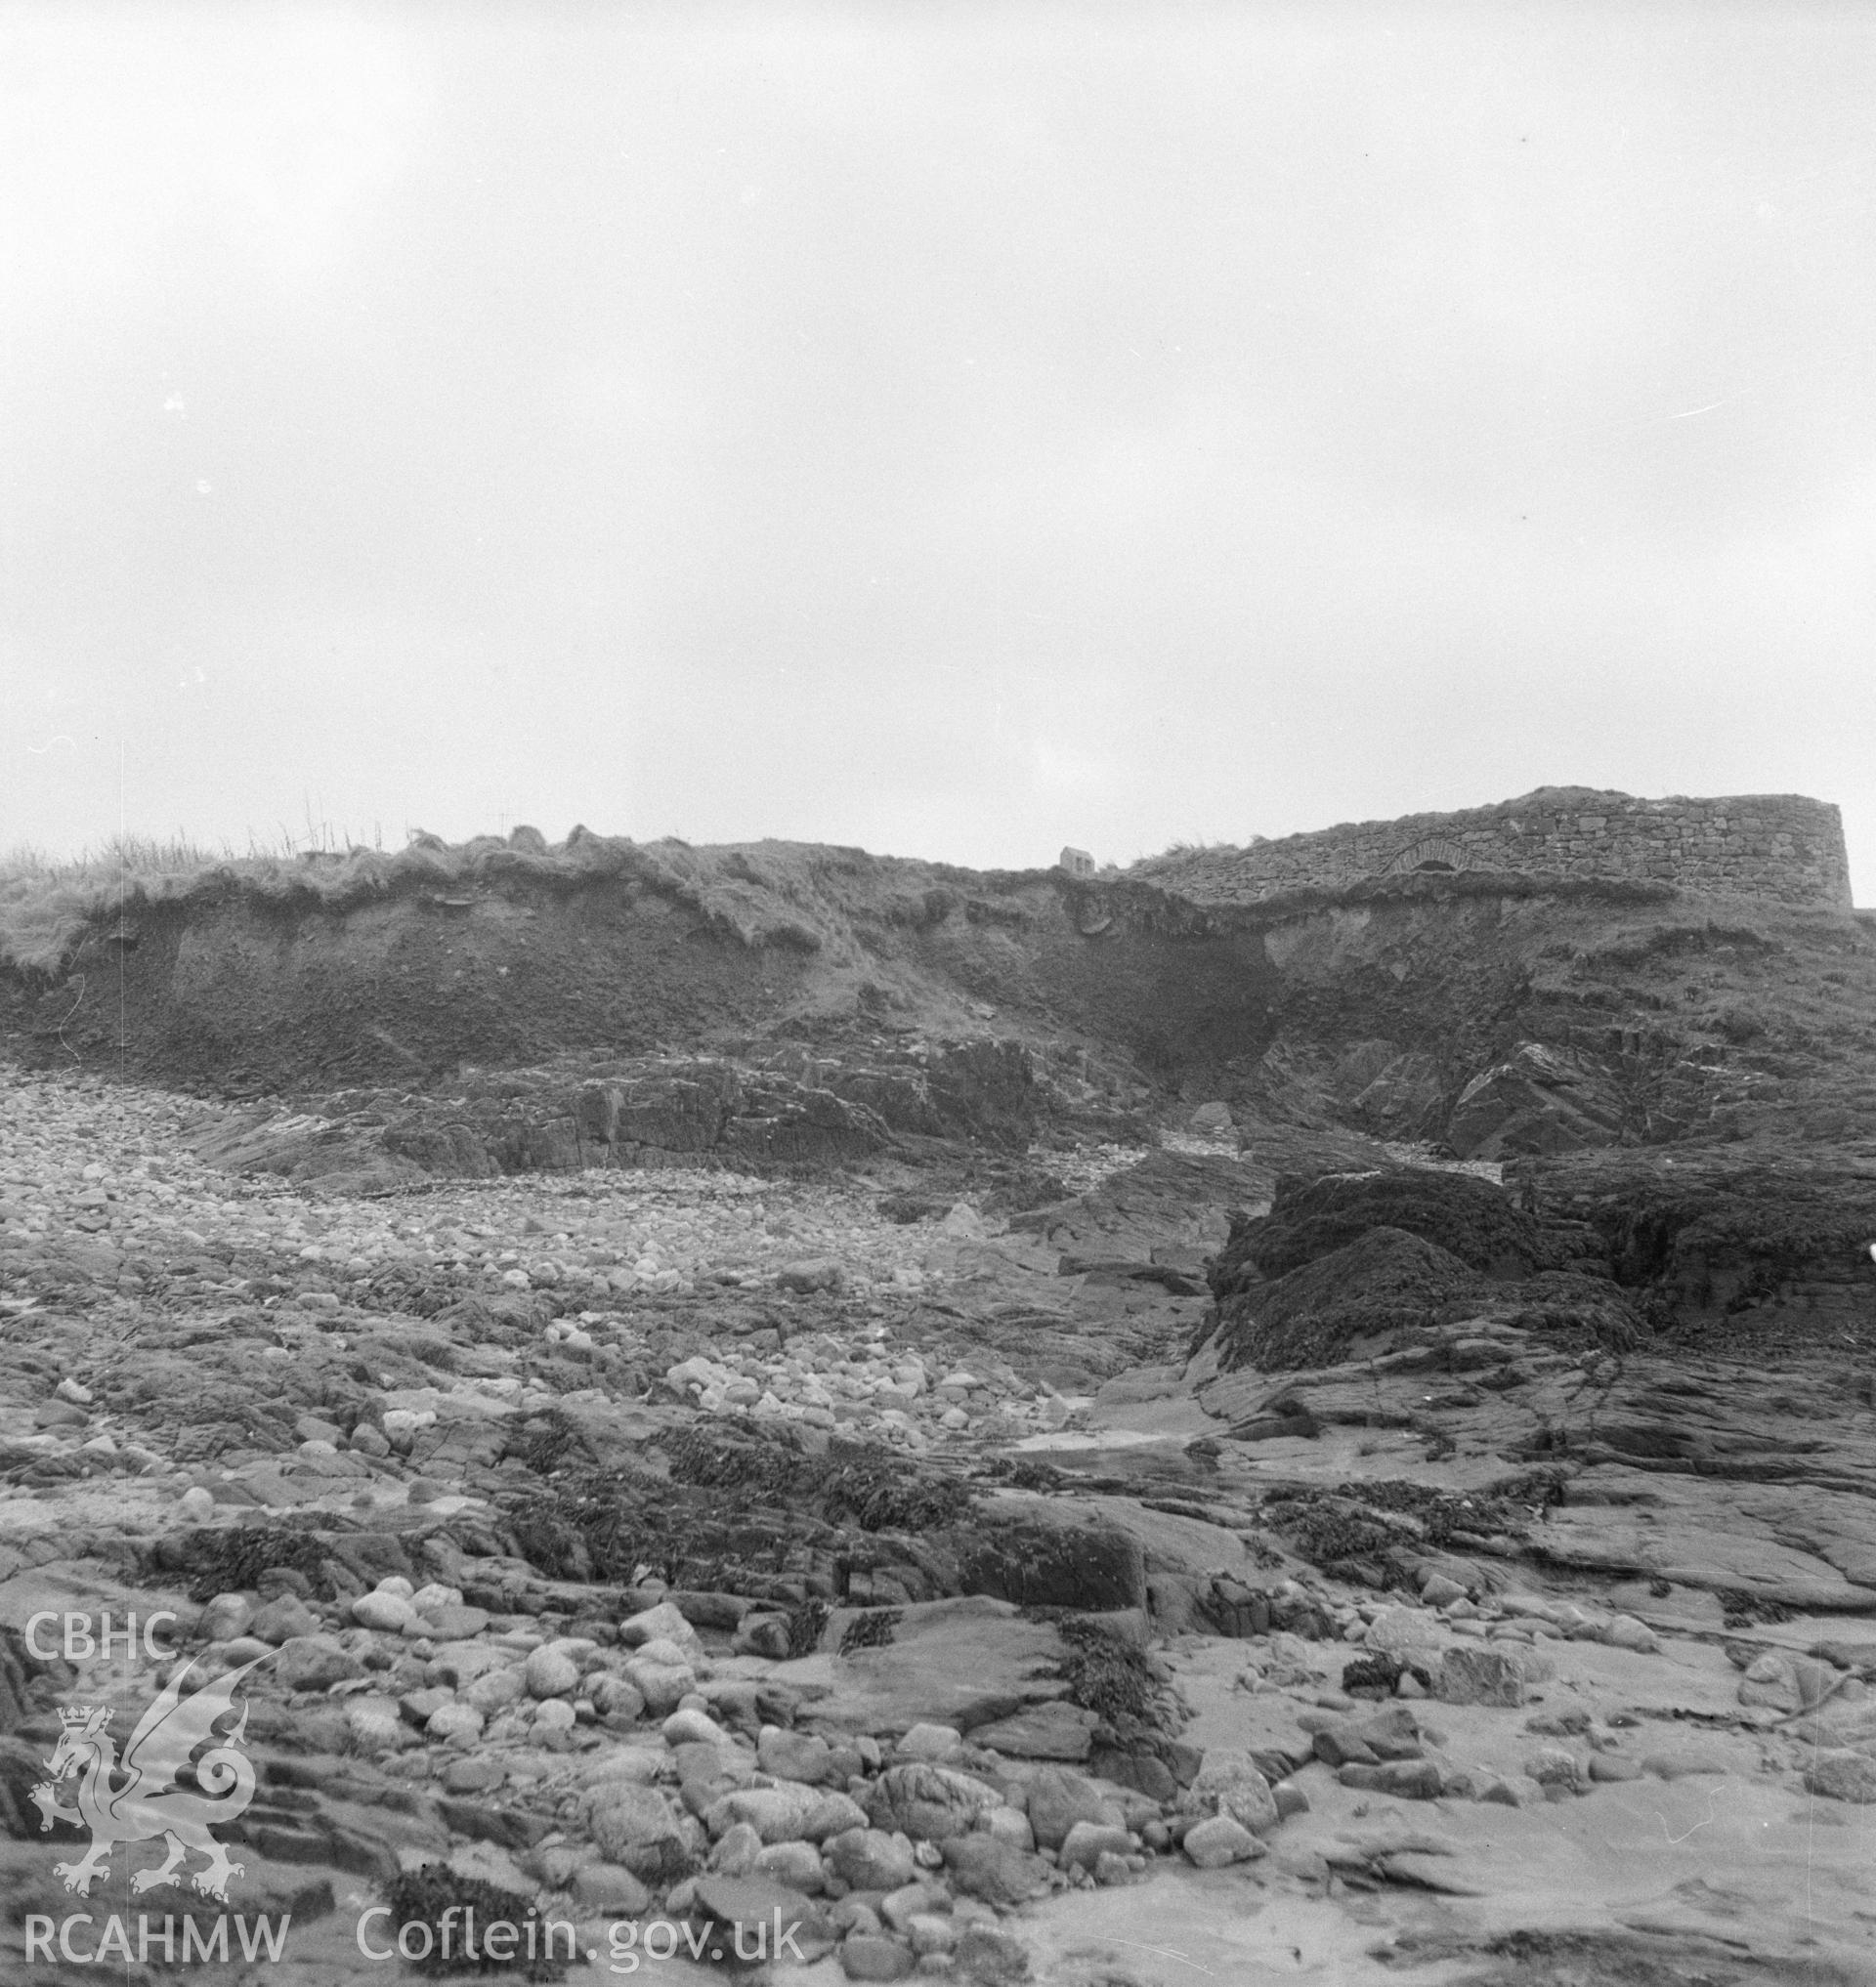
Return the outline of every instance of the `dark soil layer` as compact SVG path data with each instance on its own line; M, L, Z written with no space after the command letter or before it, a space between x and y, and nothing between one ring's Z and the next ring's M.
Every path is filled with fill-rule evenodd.
M1165 1079L1258 1055L1267 1040L1274 981L1258 933L1145 891L1127 914L1091 913L1087 891L1047 872L980 874L847 851L775 844L729 851L644 850L588 837L579 863L483 861L447 886L405 867L346 889L244 887L235 874L157 903L138 899L85 929L52 969L0 965L0 1027L25 1054L57 1062L79 1059L229 1093L322 1088L353 1082L432 1083L461 1069L533 1063L570 1051L652 1052L936 1031L979 1033L994 1006L1002 1032L1039 1044L1071 1033L1134 1058Z
M484 843L249 877L234 867L102 910L30 969L0 959L0 1039L27 1061L93 1063L221 1093L314 1092L361 1082L425 1089L482 1071L582 1055L746 1054L759 1043L844 1055L869 1039L999 1036L1076 1069L1093 1100L1132 1107L1156 1092L1219 1097L1285 1121L1438 1139L1494 1159L1632 1144L1780 1137L1865 1141L1876 1119L1876 948L1855 915L1682 899L1670 887L1471 874L1387 878L1242 905L1195 905L1144 880L969 870L782 842L704 851L581 835L549 852Z

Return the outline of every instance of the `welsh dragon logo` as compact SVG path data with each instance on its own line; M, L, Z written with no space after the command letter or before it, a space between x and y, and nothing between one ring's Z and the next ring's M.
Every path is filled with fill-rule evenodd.
M209 1860L191 1880L199 1894L226 1904L230 1880L244 1873L209 1831L242 1814L253 1797L256 1782L252 1762L241 1750L247 1717L245 1704L232 1731L216 1739L215 1724L233 1712L234 1688L263 1656L182 1697L181 1688L194 1664L180 1665L136 1726L119 1760L107 1729L112 1714L109 1706L61 1709L62 1735L46 1766L51 1777L31 1791L45 1832L60 1820L91 1829L91 1847L79 1861L55 1865L67 1890L88 1896L94 1881L105 1874L114 1846L163 1838L169 1850L162 1866L135 1874L130 1884L136 1893L184 1881L187 1857L192 1850ZM76 1775L76 1806L59 1800L61 1784ZM194 1760L198 1747L213 1739L209 1749ZM179 1784L188 1770L194 1785Z

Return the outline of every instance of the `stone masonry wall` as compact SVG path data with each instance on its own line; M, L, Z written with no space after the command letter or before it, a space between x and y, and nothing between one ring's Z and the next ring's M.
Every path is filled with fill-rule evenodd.
M1837 806L1795 795L1649 799L1581 788L1543 788L1521 798L1478 809L1343 825L1254 844L1230 859L1230 894L1247 902L1302 884L1333 886L1432 865L1458 868L1540 871L1575 877L1649 878L1698 890L1849 908L1852 902L1842 820Z

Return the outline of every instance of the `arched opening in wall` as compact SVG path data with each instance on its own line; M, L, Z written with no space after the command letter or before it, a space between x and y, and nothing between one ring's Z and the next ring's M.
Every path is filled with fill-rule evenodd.
M1458 844L1444 837L1426 837L1398 852L1387 866L1386 874L1418 873L1452 873L1470 867L1468 852Z

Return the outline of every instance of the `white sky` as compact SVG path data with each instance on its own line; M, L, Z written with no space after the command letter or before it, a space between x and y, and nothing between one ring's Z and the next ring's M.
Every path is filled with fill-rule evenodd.
M1803 790L1844 805L1860 902L1876 902L1876 10L1798 5L181 5L0 4L0 841L69 850L118 828L234 838L542 826L718 840L775 833L991 866L1048 863L1065 840L1122 862L1179 837L1237 840L1580 782L1649 794Z

